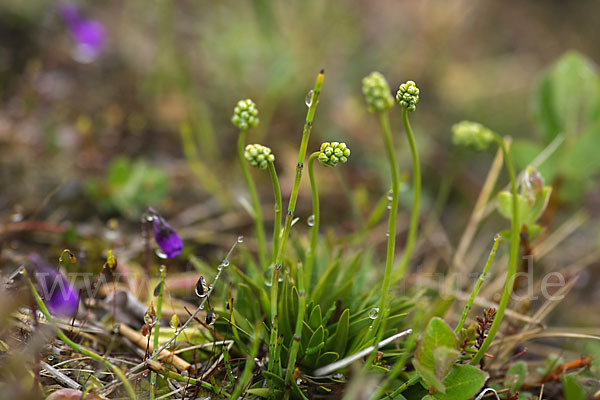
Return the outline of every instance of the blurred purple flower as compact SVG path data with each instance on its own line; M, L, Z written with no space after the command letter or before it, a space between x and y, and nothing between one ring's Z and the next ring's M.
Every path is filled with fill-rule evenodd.
M173 228L153 209L149 207L148 212L152 218L151 220L155 236L155 240L158 245L167 258L175 258L182 252L183 246L183 242L181 238Z
M56 267L46 264L36 255L31 255L31 259L35 266L35 271L38 282L40 286L40 291L51 313L57 315L73 316L77 312L79 303L79 295L77 291L63 274Z
M97 20L87 18L82 15L77 5L66 2L60 4L59 11L72 37L76 44L74 57L77 61L87 63L95 60L103 51L106 43L106 31L103 25Z

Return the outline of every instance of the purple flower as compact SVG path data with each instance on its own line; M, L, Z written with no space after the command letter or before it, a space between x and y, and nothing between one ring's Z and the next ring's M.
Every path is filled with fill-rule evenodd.
M153 209L149 207L148 213L151 218L151 222L153 227L156 242L168 259L169 258L175 258L182 252L183 246L183 242L181 238L173 228Z
M74 57L77 61L87 63L95 60L103 52L106 42L106 31L103 25L97 20L87 18L82 15L78 7L72 3L62 3L58 9L76 45L74 53Z
M50 265L43 263L38 255L32 255L31 259L35 266L35 273L40 287L40 291L51 313L57 315L73 316L77 313L79 302L79 295L77 291L63 274L56 268Z

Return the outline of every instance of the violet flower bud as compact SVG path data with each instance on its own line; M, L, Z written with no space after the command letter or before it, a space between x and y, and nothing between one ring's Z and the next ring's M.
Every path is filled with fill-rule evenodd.
M32 255L31 259L35 266L35 274L40 287L40 293L43 297L46 304L50 312L55 315L71 316L75 315L78 309L79 301L79 293L71 284L67 278L63 275L59 269L51 265L45 263L36 255Z
M98 58L105 48L107 34L105 28L99 21L84 17L75 3L66 2L59 5L59 11L63 20L64 21L75 44L74 58L78 61L84 63L88 63L93 61Z
M153 209L149 207L148 212L149 217L148 220L151 221L155 236L155 241L167 258L175 258L182 252L183 246L183 242L181 238L168 222Z

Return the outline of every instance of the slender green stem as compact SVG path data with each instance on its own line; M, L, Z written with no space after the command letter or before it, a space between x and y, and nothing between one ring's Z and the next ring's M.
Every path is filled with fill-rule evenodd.
M391 274L394 260L396 229L396 223L398 208L399 185L398 168L392 140L392 135L389 123L389 117L386 111L379 114L382 135L389 163L392 180L392 195L388 221L388 231L386 261L385 270L379 306L379 311L373 325L373 329L370 330L366 340L367 343L374 337L383 319L387 318L387 297L391 279Z
M302 137L298 158L295 177L289 201L285 223L279 250L277 255L276 264L282 264L285 250L294 214L302 173L308 142L317 105L320 97L320 93L324 78L324 71L321 71L317 77L310 105L307 114Z
M40 310L44 315L48 323L52 324L58 336L64 343L75 351L80 353L94 360L103 364L114 373L123 384L130 398L136 399L135 391L121 370L107 359L86 348L82 347L78 344L74 342L65 335L60 328L58 328L54 322L52 317L45 304L35 287L32 281L28 278L32 294ZM23 270L25 275L27 274L26 270Z
M275 263L279 246L281 234L282 210L282 200L281 191L278 178L275 167L273 162L268 162L268 168L273 188L275 200L275 213L273 225L274 225L273 231L272 256L272 263Z
M466 304L464 309L460 320L455 329L455 334L458 334L462 328L465 322L469 312L478 294L488 272L492 264L496 254L498 246L501 240L501 235L497 234L494 239L494 243L485 266Z
M314 262L320 219L319 200L317 184L314 175L314 160L319 157L319 152L315 152L310 155L308 162L308 171L311 187L313 212L312 216L313 222L311 229L310 244L306 259L306 272L305 282L306 288L310 291L312 273L312 269Z
M421 190L421 178L419 157L413 132L408 119L408 112L406 108L403 108L402 113L403 121L413 160L413 189L414 191L413 206L409 231L405 247L400 266L396 274L395 281L401 279L406 271L413 250L417 232L419 219L420 194Z
M166 274L166 267L161 265L160 270L160 275L159 292L157 298L156 318L156 322L152 330L153 338L154 342L153 343L154 355L159 347L160 323L162 315L162 304ZM150 383L150 399L153 400L155 396L155 389L157 377L156 372L153 371L151 374Z
M219 395L223 395L229 398L230 396L226 393L219 393L216 387L205 381L198 379L189 377L185 377L175 372L170 370L163 366L160 362L154 360L146 359L146 365L153 371L167 378L179 381L187 384L194 385L198 385Z
M383 398L385 399L394 398L400 394L404 391L409 387L414 385L419 382L421 378L420 375L416 374L415 375L405 382L393 392L385 397Z
M512 206L511 246L507 276L501 299L494 320L486 338L479 350L471 361L471 364L477 364L481 359L494 338L498 330L513 290L513 286L517 268L518 255L520 242L520 232L519 209L516 176L512 160L503 139L498 136L497 140L502 149L508 174L511 182Z
M254 330L254 336L252 344L251 351L247 359L241 376L233 392L230 397L234 399L238 398L250 380L252 376L252 372L254 365L254 360L258 353L258 347L260 342L260 338L259 334L261 327L257 325Z
M254 207L254 219L255 227L258 243L258 252L260 264L263 269L268 267L267 258L264 223L263 218L261 205L256 188L244 156L245 148L245 139L247 131L241 129L238 139L237 147L239 160L241 165L244 177L250 193L253 209Z
M288 207L285 223L272 275L271 296L271 312L272 326L269 345L269 363L268 370L272 372L273 365L275 358L278 329L277 307L278 301L278 283L279 273L282 266L288 237L290 232L299 190L300 182L309 139L316 109L319 99L320 93L324 78L324 71L322 70L317 77L305 123L299 152L295 178L290 197Z
M305 290L303 268L300 262L297 267L298 287L298 312L293 342L291 346L286 374L286 387L292 384L294 368L301 341L302 328L305 314L305 301L306 295Z

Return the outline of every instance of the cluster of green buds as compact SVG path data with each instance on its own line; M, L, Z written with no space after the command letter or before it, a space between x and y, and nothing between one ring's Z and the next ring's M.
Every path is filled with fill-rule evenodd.
M394 105L394 102L388 83L383 75L378 72L373 72L362 79L362 91L370 113L382 112L390 108Z
M258 110L254 102L249 99L244 100L240 100L237 104L234 109L234 113L231 120L233 124L241 130L245 131L254 127L258 125L259 121L258 114Z
M485 150L495 139L496 135L489 129L479 123L470 121L462 121L452 126L453 138L453 144L474 148L476 150Z
M416 110L416 104L418 103L420 90L416 86L415 81L410 80L405 83L401 84L396 94L396 100L400 106L406 109L411 112Z
M323 142L320 148L320 152L318 158L319 162L324 166L334 167L339 163L346 163L350 154L350 150L345 143L335 142Z
M269 162L274 162L275 158L270 148L259 144L250 144L246 146L244 154L245 159L249 162L249 164L262 170L266 169Z

